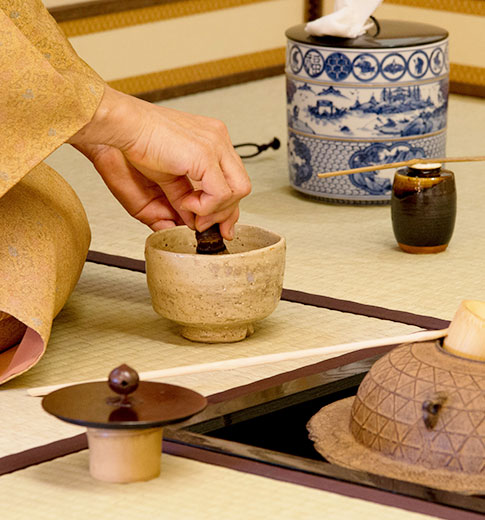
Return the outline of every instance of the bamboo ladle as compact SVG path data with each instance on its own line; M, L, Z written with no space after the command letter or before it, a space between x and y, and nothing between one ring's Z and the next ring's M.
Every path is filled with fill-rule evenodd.
M418 164L441 163L460 162L472 162L485 161L485 156L464 156L462 157L453 157L431 158L416 158L405 161L362 167L351 169L328 172L316 174L320 178L326 178L344 175L374 171L379 170L396 168L408 166L412 166Z
M424 330L405 335L360 341L344 344L277 353L205 363L168 368L139 373L140 379L148 380L208 372L238 369L247 367L317 356L332 357L353 351L388 345L422 341L431 341L446 336L448 329ZM53 391L77 383L70 383L33 388L26 390L30 396L41 397ZM102 381L99 379L88 382Z
M460 305L448 329L426 330L405 335L367 340L343 344L249 357L155 370L139 374L140 379L154 379L216 371L222 371L323 355L327 357L332 357L353 351L388 345L437 340L444 337L443 348L456 355L470 359L485 361L485 302L474 300L463 300ZM28 394L35 397L43 396L55 390L71 385L76 383L65 384L32 388L28 390Z

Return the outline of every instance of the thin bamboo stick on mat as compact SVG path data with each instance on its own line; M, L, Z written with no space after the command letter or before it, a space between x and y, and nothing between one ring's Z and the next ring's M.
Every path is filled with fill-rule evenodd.
M362 167L351 169L328 172L318 174L318 178L326 178L338 176L372 171L410 166L417 164L439 163L462 162L470 162L485 161L485 156L465 156L461 157L423 158L416 158L405 161Z
M423 331L410 334L343 344L338 345L307 349L297 351L278 353L206 363L176 367L165 369L142 372L138 376L143 380L156 379L215 371L238 369L253 366L322 355L329 356L334 356L357 350L369 349L375 347L419 341L429 341L441 338L447 334L448 329L439 329L441 330ZM28 394L34 397L40 397L58 389L78 383L69 383L32 388L27 390ZM105 378L81 382L83 383L104 381Z

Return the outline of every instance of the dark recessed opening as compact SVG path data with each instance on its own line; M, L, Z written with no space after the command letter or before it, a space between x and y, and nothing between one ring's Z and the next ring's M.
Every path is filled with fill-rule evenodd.
M353 386L329 395L322 396L257 416L250 417L252 411L248 410L248 417L237 422L217 429L206 431L204 435L257 447L315 460L324 460L320 454L313 448L313 442L309 439L306 425L310 418L324 406L334 401L355 395L357 387ZM258 413L257 409L252 413Z

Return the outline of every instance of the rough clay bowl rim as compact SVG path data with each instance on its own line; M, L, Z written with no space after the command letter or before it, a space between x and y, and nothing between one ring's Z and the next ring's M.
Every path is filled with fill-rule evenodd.
M164 234L179 233L188 230L193 231L187 226L178 226L153 232L147 237L145 247L145 254L150 249L157 252L157 254L169 256L177 256L177 258L192 258L197 257L198 261L213 262L226 262L233 258L238 258L257 255L276 247L286 246L286 239L281 235L275 232L262 227L244 224L236 224L235 229L234 239L237 239L238 229L255 229L272 235L277 239L273 244L246 251L234 253L230 252L229 255L211 255L195 254L195 248L193 253L185 253L161 249L151 243ZM230 251L230 245L234 240L225 242ZM194 247L195 245L195 233L194 235Z
M314 444L315 449L329 462L350 469L422 485L447 491L456 492L468 495L484 494L485 488L485 475L461 473L444 469L431 469L394 459L364 445L355 439L351 432L351 412L355 395L326 405L312 416L307 425L310 439ZM451 355L460 359L465 359L443 350L443 354ZM466 361L476 362L476 360L466 359Z

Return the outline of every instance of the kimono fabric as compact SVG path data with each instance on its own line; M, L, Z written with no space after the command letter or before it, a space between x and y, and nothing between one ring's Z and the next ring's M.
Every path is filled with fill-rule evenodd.
M103 95L105 85L102 79L79 58L41 2L37 0L0 0L0 119L2 126L2 138L0 142L0 384L26 371L40 359L47 345L53 320L68 298L79 278L89 245L90 233L85 213L78 198L62 177L42 162L52 152L91 120Z

